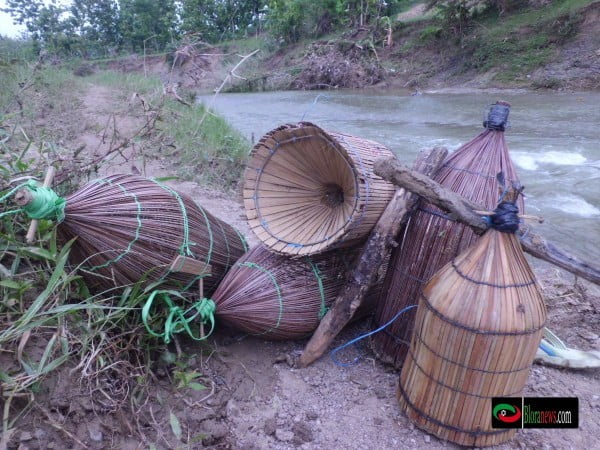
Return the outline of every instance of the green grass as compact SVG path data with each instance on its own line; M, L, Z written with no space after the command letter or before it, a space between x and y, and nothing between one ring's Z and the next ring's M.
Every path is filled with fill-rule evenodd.
M216 47L221 49L225 52L233 52L244 55L252 52L257 49L260 49L260 53L263 57L271 53L276 50L276 45L272 38L265 33L258 36L253 36L241 39L228 40L219 43Z
M2 436L9 436L16 422L41 390L44 379L68 363L73 367L85 364L91 373L100 373L117 360L123 359L122 367L131 363L139 353L144 352L153 345L144 332L135 312L146 296L138 285L118 295L107 292L92 296L75 268L68 266L67 261L72 242L59 244L54 224L45 220L40 221L36 241L31 244L23 242L30 220L24 213L0 216L0 350L0 404L4 405L0 412ZM0 212L4 213L18 208L6 196L20 182L9 183L25 174L41 176L41 166L23 157L30 147L42 147L46 144L23 138L22 126L14 120L21 117L8 114L0 117L1 144L0 161L0 196L2 200ZM125 360L119 350L135 357Z
M396 52L404 56L417 53L419 48L427 48L453 54L463 61L460 71L464 73L469 71L484 72L492 70L496 71L495 80L510 84L527 81L526 75L539 67L549 64L556 54L557 49L575 35L581 16L580 10L596 2L593 0L556 0L540 9L525 8L508 13L500 18L495 10L487 10L474 17L462 36L456 36L444 28L444 22L430 13L413 21L407 21L402 28L398 28L400 36L396 36L396 41L403 41L401 51Z
M170 100L168 105L178 117L170 126L165 128L181 150L179 156L179 173L183 179L192 179L203 184L220 187L231 188L236 186L240 178L246 158L250 150L250 144L240 133L235 130L221 117L213 114L205 114L205 107L201 105L190 108Z
M101 373L126 384L130 398L112 400L134 402L148 394L149 373L164 349L159 341L149 336L140 319L140 310L149 293L139 284L116 291L92 295L75 267L68 266L68 256L71 243L58 243L54 223L41 219L35 244L28 244L23 241L30 221L24 213L0 216L0 405L0 434L8 437L21 417L34 403L37 393L44 389L44 380L67 366L77 374L80 383L94 385ZM100 72L84 81L73 76L69 70L43 66L33 70L31 63L0 68L0 81L4 82L0 118L0 198L5 196L16 184L10 181L28 174L42 178L49 156L31 158L25 157L29 149L57 148L58 142L48 140L44 133L34 131L40 104L66 102L88 81L120 88L124 98L133 91L139 92L158 104L162 96L162 85L157 79L104 72ZM162 138L176 141L177 151L199 165L190 165L189 169L196 173L216 167L216 175L206 178L216 184L233 183L239 175L248 146L222 119L208 115L199 128L204 111L201 106L190 108L167 98L161 108L162 122L153 139ZM199 373L182 370L186 387L198 387ZM0 213L17 207L7 198L0 203ZM152 319L159 322L165 318L158 312ZM31 85L20 95L19 89L31 81ZM11 96L19 96L20 107ZM19 114L21 110L31 114Z
M33 61L37 58L31 41L27 41L9 38L6 38L0 35L0 65L9 65L21 61Z
M509 81L518 76L522 76L533 69L546 63L553 54L553 47L550 43L548 35L544 33L520 35L508 34L502 39L491 39L477 45L468 64L472 67L483 72L495 68L502 69L497 78L502 81Z
M497 71L496 80L504 82L512 82L516 80L524 80L527 73L552 61L557 47L568 40L576 31L579 18L578 11L594 2L589 0L565 0L553 2L542 9L526 9L515 12L502 18L489 14L475 21L475 29L463 39L462 44L469 55L464 68L483 72L493 69Z
M218 188L228 190L236 186L240 178L246 158L250 150L250 143L221 117L212 113L206 114L204 106L195 103L192 93L180 92L192 105L187 106L169 97L163 97L163 89L161 81L156 78L135 74L125 74L108 71L100 71L88 78L90 82L108 86L120 90L124 99L130 97L133 92L141 93L151 104L160 105L160 119L156 124L162 139L169 142L175 149L171 151L173 164L181 178Z
M106 86L117 89L122 91L137 92L143 95L161 95L163 88L162 82L157 77L144 77L143 75L132 73L125 73L108 70L100 70L85 79L92 84L97 84Z

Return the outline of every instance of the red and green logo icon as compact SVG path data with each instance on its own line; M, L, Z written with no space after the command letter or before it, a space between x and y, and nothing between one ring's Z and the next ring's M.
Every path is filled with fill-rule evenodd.
M520 420L522 414L520 408L514 405L506 403L501 403L494 406L492 413L494 418L502 422L507 424L514 423Z

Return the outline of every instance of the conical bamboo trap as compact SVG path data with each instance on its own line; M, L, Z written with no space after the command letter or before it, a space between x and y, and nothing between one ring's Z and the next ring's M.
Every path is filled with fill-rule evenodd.
M266 134L254 148L245 175L243 198L249 224L259 239L273 251L281 254L298 255L314 254L335 248L351 246L366 237L385 208L395 190L394 186L373 174L372 168L374 160L379 157L392 155L391 151L378 143L345 134L326 131L311 123L303 122L295 125L284 125Z
M462 251L471 246L479 237L466 226L448 219L441 210L431 204L421 203L419 208L413 212L401 237L401 244L392 251L389 267L375 314L375 326L379 327L393 318L399 310L417 303L424 283L440 268ZM433 178L443 186L489 209L493 209L498 201L496 174L502 171L509 181L517 181L517 174L510 158L504 135L504 130L509 110L508 104L500 102L492 106L483 132L451 154ZM371 345L378 358L399 368L403 363L410 341L415 315L414 309L405 313L385 330L372 338ZM519 208L523 210L523 200L519 198Z
M523 254L519 241L514 234L490 230L472 247L443 267L427 284L421 294L410 348L402 369L398 391L399 402L412 422L439 437L462 445L475 446L495 445L510 439L517 430L491 428L492 397L521 396L532 363L542 336L546 313L542 296L535 283L534 275Z
M264 245L260 245L244 255L231 269L212 296L216 305L215 314L217 318L229 326L248 333L275 340L303 338L314 331L345 282L345 276L358 252L350 249L336 251L309 257L295 258L270 252ZM371 293L364 309L359 314L368 312L375 298Z
M81 273L92 288L106 290L133 284L144 278L147 283L164 280L164 285L184 290L193 285L197 276L171 271L170 267L176 257L183 255L211 265L211 276L205 278L205 287L210 293L229 269L247 248L243 236L233 228L194 203L190 198L154 180L132 175L114 175L92 181L66 198L64 218L58 225L58 234L63 242L77 237L69 255L70 261L80 266Z

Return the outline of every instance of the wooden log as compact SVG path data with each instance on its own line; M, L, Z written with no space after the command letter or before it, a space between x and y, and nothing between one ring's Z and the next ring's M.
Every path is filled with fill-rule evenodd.
M351 319L363 300L367 291L375 281L379 267L385 259L409 213L418 201L418 196L411 193L404 189L398 189L379 219L369 237L358 258L356 267L349 273L344 287L331 308L321 321L317 329L308 343L299 360L299 364L302 368L307 366L323 355L334 338ZM441 165L447 154L447 149L440 147L419 154L414 165L416 173L422 172L432 176Z
M396 158L385 157L376 161L374 165L374 172L389 182L422 196L428 201L449 212L450 218L469 226L479 233L482 233L488 228L480 213L475 212L486 209L465 199L431 179L402 165ZM600 285L600 269L589 262L583 261L554 245L534 231L533 227L529 225L519 231L520 242L524 251L539 259L546 261L593 283Z

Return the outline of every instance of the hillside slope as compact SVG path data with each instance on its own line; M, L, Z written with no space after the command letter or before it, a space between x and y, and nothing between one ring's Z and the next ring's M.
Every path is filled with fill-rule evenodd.
M390 46L385 30L362 29L349 31L317 41L306 41L279 49L271 54L264 52L261 60L246 68L247 80L238 80L233 90L243 90L358 88L372 86L422 89L460 86L473 88L512 87L587 90L600 89L600 1L568 0L556 0L544 6L522 10L500 16L490 15L475 18L462 35L450 35L421 3L409 11L399 15L393 26Z

